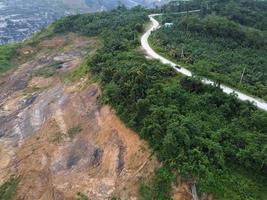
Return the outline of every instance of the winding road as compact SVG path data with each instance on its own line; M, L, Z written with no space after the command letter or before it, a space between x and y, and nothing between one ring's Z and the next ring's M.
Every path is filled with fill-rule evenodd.
M185 75L190 77L192 76L192 72L185 68L171 61L155 52L150 46L148 40L149 37L153 31L155 31L160 28L159 22L154 18L154 17L162 15L163 14L153 14L149 15L149 18L152 23L150 28L142 35L141 40L141 44L143 48L146 52L149 57L160 60L163 64L170 65L176 72L181 73ZM220 87L224 93L229 94L235 93L238 99L242 100L243 101L247 101L251 102L257 107L262 110L267 111L267 103L264 101L258 98L247 95L235 89L234 89L222 84ZM204 84L215 85L215 82L206 78L205 78L201 80ZM195 10L193 11L188 11L191 12L197 12L200 10ZM185 12L180 12L180 14L187 13Z

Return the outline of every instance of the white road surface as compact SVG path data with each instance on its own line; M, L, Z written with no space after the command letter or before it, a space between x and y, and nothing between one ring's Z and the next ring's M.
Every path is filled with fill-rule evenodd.
M151 14L153 15L149 15L150 20L152 23L151 27L145 32L141 39L141 44L143 48L146 52L148 56L152 57L152 58L160 60L163 64L169 65L176 71L190 77L192 76L192 72L181 66L163 57L154 51L150 46L148 42L148 39L152 32L155 31L160 28L159 22L153 17L163 15L161 14ZM238 99L239 99L243 101L247 101L251 102L257 107L262 110L267 111L267 103L262 100L258 98L247 95L235 89L229 87L225 85L220 85L220 87L224 93L228 94L235 93ZM205 78L201 81L206 84L215 85L214 81ZM189 11L192 12L198 12L197 10L195 11ZM182 12L179 14L181 14L186 12Z

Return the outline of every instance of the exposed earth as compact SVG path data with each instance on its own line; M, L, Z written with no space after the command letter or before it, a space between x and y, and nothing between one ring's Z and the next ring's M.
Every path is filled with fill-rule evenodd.
M83 62L85 57L92 55L100 44L96 38L88 38L70 34L66 36L56 36L31 46L27 46L18 50L19 57L17 59L18 67L4 75L0 77L1 90L0 95L0 184L4 183L12 176L19 177L20 179L14 199L36 200L63 199L76 199L79 192L95 200L109 199L114 196L124 199L138 199L138 190L141 179L148 181L153 177L155 170L159 164L149 147L139 136L124 125L109 106L103 106L97 101L101 92L97 84L91 82L90 77L83 77L73 81L68 80L69 75L79 68ZM174 199L190 199L191 196L187 185L182 183L180 187L174 187ZM20 56L28 58L22 60Z

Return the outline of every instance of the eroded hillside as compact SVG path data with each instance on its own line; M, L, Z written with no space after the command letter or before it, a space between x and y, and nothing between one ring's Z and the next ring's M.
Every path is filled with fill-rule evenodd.
M0 177L2 184L12 176L19 177L19 181L14 199L74 199L79 191L92 199L107 199L113 196L119 196L123 199L137 199L140 177L147 179L153 175L157 161L151 154L147 144L134 133L123 125L109 106L101 106L97 100L101 91L97 84L92 84L87 76L75 81L70 81L71 74L83 63L83 59L93 54L99 44L96 38L86 38L70 34L66 36L57 36L43 41L33 46L29 46L19 49L19 56L28 57L19 63L17 69L1 77L0 106L1 110L0 115Z

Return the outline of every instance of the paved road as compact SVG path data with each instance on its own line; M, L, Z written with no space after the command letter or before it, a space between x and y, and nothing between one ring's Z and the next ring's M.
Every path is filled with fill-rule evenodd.
M176 71L190 77L192 76L192 72L181 66L171 61L155 52L150 46L148 42L148 39L152 32L155 31L160 28L159 22L154 18L154 17L162 15L163 14L151 14L153 15L149 15L150 20L152 23L151 27L144 33L141 39L141 44L148 56L152 57L152 58L160 60L163 64L165 64L169 65ZM229 87L225 85L221 85L220 87L224 93L230 94L234 92L237 96L237 98L243 101L248 101L252 102L255 106L262 110L267 111L267 103L262 100L258 98L252 97L241 92L235 89ZM202 80L203 83L213 85L215 84L214 81L205 78L205 79ZM196 11L189 11L192 12L198 12L198 10L194 10ZM182 14L186 12L184 12L179 13Z

